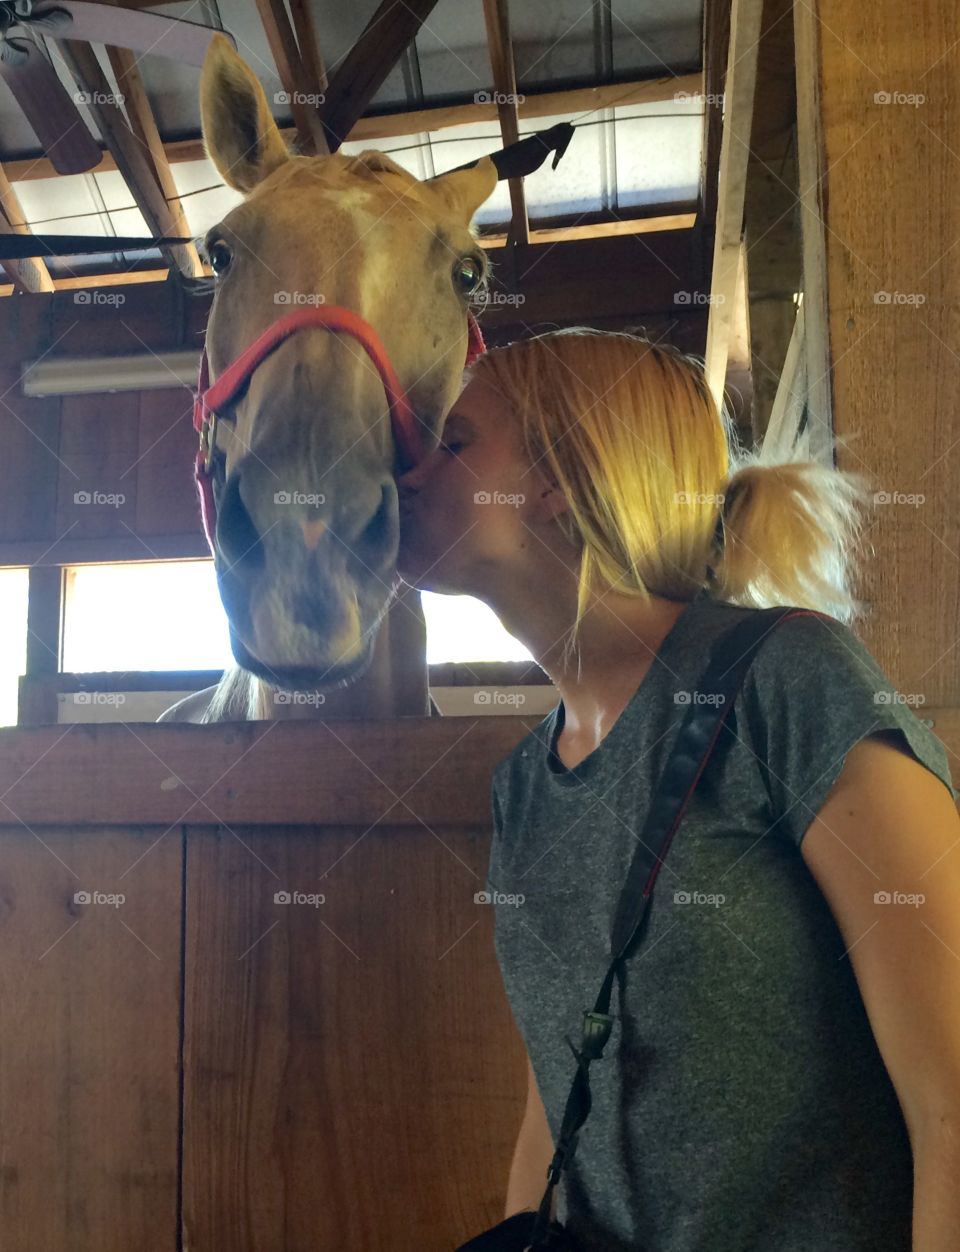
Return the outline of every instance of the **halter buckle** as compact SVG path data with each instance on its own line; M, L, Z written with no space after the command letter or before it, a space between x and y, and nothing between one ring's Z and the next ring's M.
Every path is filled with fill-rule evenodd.
M199 433L199 451L202 458L202 470L206 474L211 473L213 453L215 449L217 424L218 420L216 412L208 411L204 414Z

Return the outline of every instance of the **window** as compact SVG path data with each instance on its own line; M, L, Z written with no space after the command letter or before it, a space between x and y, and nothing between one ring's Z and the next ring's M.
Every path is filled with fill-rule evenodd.
M197 560L68 567L65 594L63 668L66 672L218 669L233 664L226 617L220 600L212 560ZM426 592L421 594L427 623L427 663L463 661L531 660L528 650L505 630L494 613L483 602L467 596L446 596ZM25 617L19 633L25 636ZM5 624L16 631L15 622Z
M0 604L2 608L0 615L0 726L12 726L17 724L18 694L18 677L25 672L26 660L28 586L28 569L5 568L0 570Z
M65 590L63 669L68 672L219 669L233 663L226 616L221 604L212 560L197 560L68 567Z

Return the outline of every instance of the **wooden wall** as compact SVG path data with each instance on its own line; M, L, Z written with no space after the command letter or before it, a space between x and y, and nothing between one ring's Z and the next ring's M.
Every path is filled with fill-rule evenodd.
M860 594L873 605L873 619L861 631L864 641L904 693L923 693L928 704L960 711L960 509L957 504L960 481L960 247L960 163L957 153L960 118L960 8L946 0L921 0L907 7L888 0L864 7L851 0L819 0L815 13L800 5L813 24L818 48L816 63L807 69L818 76L824 151L829 326L835 429L845 443L837 457L843 467L868 472L880 491L905 498L878 506L866 538L873 548ZM954 777L960 777L960 755L951 760Z
M336 733L316 723L239 724L232 727L112 726L0 731L0 950L0 1162L0 1224L5 1252L176 1252L179 1246L194 1252L316 1252L321 1249L403 1252L448 1249L501 1218L509 1166L524 1107L526 1062L495 963L491 907L473 902L488 867L490 772L526 731L520 718L339 723ZM283 891L324 895L320 905L275 902ZM76 902L83 892L125 897L122 902Z

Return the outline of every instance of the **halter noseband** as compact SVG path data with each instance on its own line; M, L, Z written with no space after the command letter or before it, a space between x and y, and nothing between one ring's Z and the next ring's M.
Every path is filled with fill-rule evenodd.
M194 429L199 433L199 446L195 463L195 473L205 534L210 548L214 553L217 510L213 487L213 457L215 452L219 411L233 400L248 382L253 372L276 347L297 330L310 326L320 327L352 336L369 356L382 381L390 413L393 436L404 471L416 465L423 454L417 418L377 333L367 321L343 306L320 306L295 310L276 320L226 368L213 384L209 384L206 348L202 351L193 414ZM485 350L481 332L474 316L468 312L467 366Z

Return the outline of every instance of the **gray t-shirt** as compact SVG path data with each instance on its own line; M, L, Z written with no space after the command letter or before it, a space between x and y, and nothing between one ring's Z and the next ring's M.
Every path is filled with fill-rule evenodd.
M852 630L838 621L802 616L779 625L762 643L657 879L641 944L634 946L610 1006L617 1019L602 1059L590 1066L593 1108L558 1192L557 1216L594 1252L911 1252L912 1156L900 1106L874 1038L841 932L798 850L806 830L840 773L848 749L872 732L893 728L915 757L953 790L943 746L894 689ZM552 750L564 722L562 701L496 767L493 780L494 833L486 888L524 902L495 901L497 955L513 1015L526 1042L555 1143L575 1063L565 1036L580 1048L582 1011L592 1007L609 962L611 920L651 796L686 708L674 694L695 691L713 638L750 611L710 599L704 590L678 619L638 689L599 747L570 772Z

